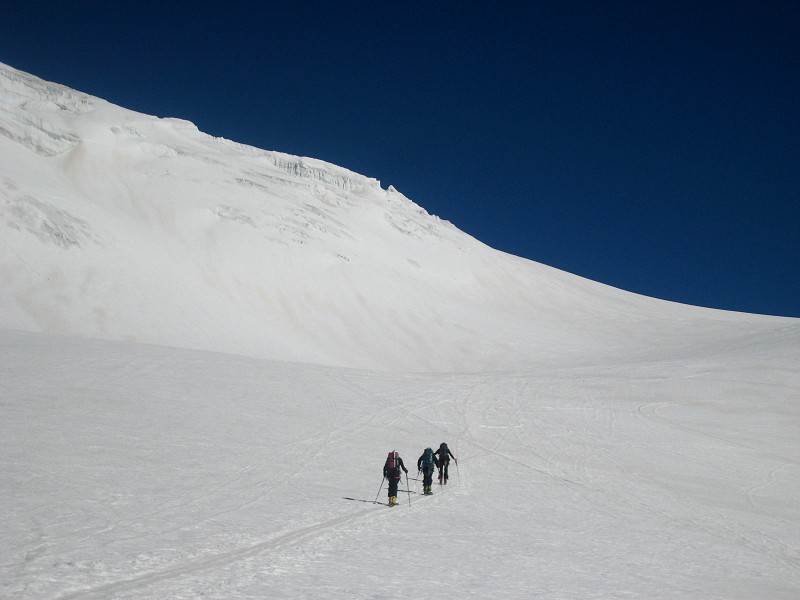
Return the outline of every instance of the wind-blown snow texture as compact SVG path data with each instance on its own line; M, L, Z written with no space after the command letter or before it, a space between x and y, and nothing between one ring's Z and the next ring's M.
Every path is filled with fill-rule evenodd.
M0 65L0 529L0 597L33 598L785 598L800 596L800 324L798 320L712 311L637 296L493 250L374 180L317 160L264 151L205 135L185 121L145 116ZM422 498L413 465L424 447L448 441L460 461L449 484ZM397 509L376 504L385 452L397 448L412 470Z

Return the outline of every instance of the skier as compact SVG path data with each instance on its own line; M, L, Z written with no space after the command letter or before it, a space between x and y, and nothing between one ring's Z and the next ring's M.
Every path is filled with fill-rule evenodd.
M423 476L423 494L428 495L432 494L431 485L432 487L432 479L436 461L434 453L431 448L426 448L423 453L419 458L417 462L418 467L418 471L422 472Z
M397 494L398 484L401 478L401 470L407 474L407 470L402 460L396 451L389 452L383 468L383 475L388 481L388 495L389 505L393 506L398 504L397 499Z
M448 472L450 457L457 463L457 459L452 453L445 442L441 442L439 449L434 453L438 456L436 461L439 470L438 474L439 484L446 484L449 476Z

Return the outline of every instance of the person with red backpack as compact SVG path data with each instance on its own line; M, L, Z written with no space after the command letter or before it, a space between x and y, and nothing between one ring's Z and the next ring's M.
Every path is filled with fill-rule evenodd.
M457 460L450 450L445 442L442 442L437 450L434 454L438 456L436 460L439 471L438 476L439 484L446 484L449 476L448 471L451 456L457 464Z
M397 451L393 451L389 452L383 469L383 475L388 481L388 495L389 505L393 506L398 504L397 499L397 491L399 482L401 478L401 470L407 474L408 471L404 465L402 458L400 458Z

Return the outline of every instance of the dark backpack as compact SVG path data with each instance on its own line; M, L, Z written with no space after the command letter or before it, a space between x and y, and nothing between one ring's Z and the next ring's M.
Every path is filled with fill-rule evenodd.
M426 448L424 451L421 462L421 469L425 472L432 470L434 466L434 454L431 448Z
M448 453L449 455L449 450L447 444L443 442L440 446L438 452L440 461L444 462L449 460Z
M386 464L386 469L387 477L394 479L400 479L400 466L397 453L396 451L390 451L388 454Z

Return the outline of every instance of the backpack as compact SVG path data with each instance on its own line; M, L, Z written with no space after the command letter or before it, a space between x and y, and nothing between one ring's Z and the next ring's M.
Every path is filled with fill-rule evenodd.
M440 446L438 451L440 460L444 461L445 460L449 460L448 456L449 450L447 444L443 442Z
M424 451L421 463L421 468L423 472L426 472L432 470L434 466L434 454L431 448L426 448Z
M400 479L400 468L398 459L398 455L396 451L390 451L388 454L386 464L386 469L387 477L394 479Z

